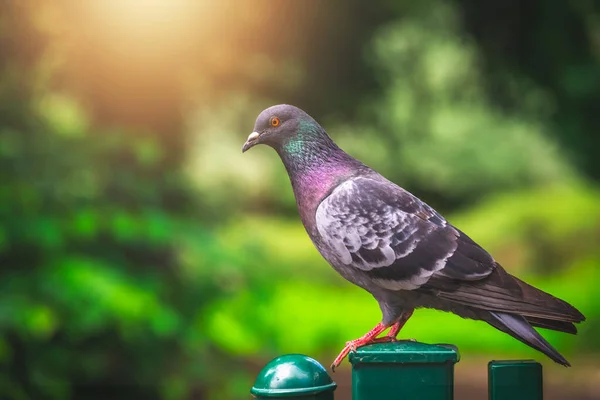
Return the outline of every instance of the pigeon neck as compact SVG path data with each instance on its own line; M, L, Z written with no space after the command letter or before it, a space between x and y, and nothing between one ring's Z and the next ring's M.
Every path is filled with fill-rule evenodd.
M299 125L297 134L290 138L279 147L278 152L288 172L293 185L298 178L315 175L317 176L327 175L328 170L332 173L337 170L343 170L357 162L339 148L319 125L315 123L301 122Z
M314 227L314 217L318 204L341 182L364 168L363 164L351 157L341 149L323 131L317 136L303 136L299 134L282 145L278 151L289 175L301 218L311 237L316 234L309 227Z

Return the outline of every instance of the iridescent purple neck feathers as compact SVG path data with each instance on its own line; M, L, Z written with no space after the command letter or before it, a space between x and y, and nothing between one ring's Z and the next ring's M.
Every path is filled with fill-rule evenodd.
M296 134L290 137L276 149L286 167L291 177L300 174L308 174L323 167L331 169L332 166L344 167L342 165L352 165L356 166L361 164L347 154L337 146L318 123L312 120L299 120Z
M350 156L338 147L318 124L312 123L301 124L300 123L298 134L285 143L277 150L287 170L293 189L302 221L310 234L314 223L314 214L318 205L338 184L368 168L363 164Z

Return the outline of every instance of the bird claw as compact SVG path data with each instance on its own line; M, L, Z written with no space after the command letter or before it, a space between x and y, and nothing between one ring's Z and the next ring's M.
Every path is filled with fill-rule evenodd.
M357 340L348 341L343 349L331 365L331 369L333 373L335 370L341 363L346 356L352 351L352 352L356 352L357 347L357 343L361 345L364 345L368 343L364 343L360 344L360 339L355 339Z
M333 373L335 373L335 369L340 365L343 360L351 350L351 349L347 344L344 348L336 358L331 365L331 369ZM355 351L355 350L356 349L352 350Z
M404 316L394 324L392 330L385 337L377 338L377 336L391 326L381 323L377 324L374 328L362 337L354 340L348 341L343 349L331 365L332 372L335 372L335 370L349 353L351 351L356 352L357 348L373 343L390 342L397 342L396 336L401 328L409 317L412 315L412 310L408 313L404 314Z
M416 339L412 338L404 339L399 339L392 336L387 335L379 338L370 339L368 342L364 342L359 339L354 340L346 342L345 346L343 349L333 362L330 367L333 373L335 370L341 363L346 356L351 352L356 352L357 348L364 346L368 344L381 343L398 342L403 341L416 342Z

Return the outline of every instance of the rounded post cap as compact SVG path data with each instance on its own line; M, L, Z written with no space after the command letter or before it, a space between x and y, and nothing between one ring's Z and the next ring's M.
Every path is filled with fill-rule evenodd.
M312 358L301 354L288 354L276 358L269 362L259 373L251 390L251 395L262 397L291 397L301 395L305 395L316 394L324 392L333 392L337 385L332 380L325 368L318 362Z

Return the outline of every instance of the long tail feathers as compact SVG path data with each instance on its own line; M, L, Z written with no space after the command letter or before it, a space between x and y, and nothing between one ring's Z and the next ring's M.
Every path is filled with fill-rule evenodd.
M524 310L519 311L529 319L529 315L533 317L540 317L535 319L565 321L578 323L586 320L585 316L576 308L567 302L537 288L503 271L515 281L520 288L523 296L522 300L526 302L529 301L536 303L541 306L541 313L536 312L529 314Z
M540 335L530 324L525 317L519 315L500 312L489 312L487 317L482 318L487 322L496 328L510 335L524 343L540 351L559 364L566 366L570 366L569 362ZM566 325L557 321L551 321L554 323L558 323L558 327L565 329L557 329L556 326L550 328L559 330L566 331ZM540 320L531 321L536 325L540 325L545 322L547 325L548 321Z
M559 321L537 317L524 316L526 319L532 326L542 328L558 331L571 334L577 334L577 327L573 323L564 321Z

